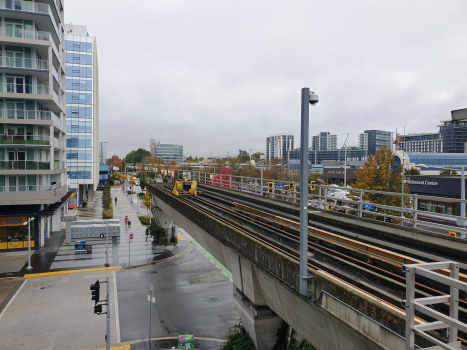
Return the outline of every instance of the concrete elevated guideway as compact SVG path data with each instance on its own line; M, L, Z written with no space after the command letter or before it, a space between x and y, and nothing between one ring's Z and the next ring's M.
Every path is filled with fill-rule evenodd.
M309 274L314 276L307 288L313 292L313 296L307 298L300 295L298 290L299 276L299 263L282 252L198 209L183 200L163 191L161 187L148 185L148 190L152 193L153 202L167 214L171 216L232 273L235 288L234 303L245 327L252 337L259 350L271 350L274 344L276 331L283 319L296 330L299 336L304 338L320 350L331 349L403 349L405 342L403 336L405 324L405 312L323 271L308 269Z

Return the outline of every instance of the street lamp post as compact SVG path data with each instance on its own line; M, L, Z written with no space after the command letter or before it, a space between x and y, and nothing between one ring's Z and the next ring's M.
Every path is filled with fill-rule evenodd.
M30 222L34 220L33 216L32 218L28 218L27 222L23 223L23 225L28 225L28 267L25 269L30 270L34 269L33 268L31 265L31 245L30 236L31 238L30 231Z
M402 164L402 183L401 194L402 192L401 201L401 218L402 216L401 224L403 227L404 222L403 217L404 197L403 195L404 193L404 184L405 166L405 157L403 157Z
M306 296L308 295L308 285L307 281L308 277L307 261L308 253L308 157L309 151L308 147L309 129L309 104L315 105L319 100L318 96L313 93L315 92L310 92L309 88L302 88L301 93L301 141L300 164L300 269L299 284L300 294Z

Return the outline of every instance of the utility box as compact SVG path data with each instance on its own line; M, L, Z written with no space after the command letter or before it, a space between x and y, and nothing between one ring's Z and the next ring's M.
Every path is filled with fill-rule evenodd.
M195 340L193 335L179 335L178 338L178 350L194 350L195 348Z

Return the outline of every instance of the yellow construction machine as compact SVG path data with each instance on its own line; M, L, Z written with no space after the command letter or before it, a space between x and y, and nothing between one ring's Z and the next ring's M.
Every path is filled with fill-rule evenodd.
M174 195L179 196L185 195L190 196L197 196L198 192L197 191L197 181L194 180L190 181L176 180L173 187L172 192Z

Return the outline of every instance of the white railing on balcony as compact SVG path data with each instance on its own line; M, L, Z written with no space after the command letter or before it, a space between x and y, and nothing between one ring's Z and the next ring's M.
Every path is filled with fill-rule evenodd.
M14 82L14 83L6 82L0 84L0 92L30 94L49 95L49 87L45 85L35 84L27 84ZM20 78L16 78L17 81ZM23 80L24 82L24 77Z
M40 161L24 160L22 161L0 161L0 171L3 170L50 170L50 161Z
M48 64L47 60L45 60L26 58L5 57L0 56L0 67L12 68L33 69L48 71Z
M33 13L48 14L57 33L58 33L58 27L49 5L47 4L35 2L18 0L0 0L0 9L5 9L13 11L31 12Z
M6 134L0 135L0 144L2 145L6 144L7 145L50 145L50 137L41 135L11 135L4 133Z
M24 29L9 27L0 27L0 35L2 36L18 38L31 39L47 41L52 41L53 45L55 45L52 40L50 36L49 32L41 31L37 31L33 29Z
M55 117L59 120L60 119L50 111L34 110L12 109L0 109L0 119L17 119L22 120L26 119L33 120L50 120Z
M57 184L53 185L16 185L4 186L0 186L0 192L20 192L27 191L31 192L44 191L51 191L55 190L60 187L61 187L61 184Z

